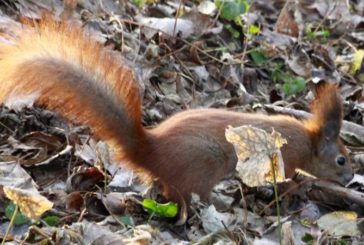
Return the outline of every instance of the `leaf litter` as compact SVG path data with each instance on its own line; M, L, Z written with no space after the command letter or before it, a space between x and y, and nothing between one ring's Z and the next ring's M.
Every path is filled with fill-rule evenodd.
M307 110L311 96L309 89L311 79L327 79L340 84L345 102L345 122L341 135L350 150L356 173L363 174L363 142L363 94L362 85L364 81L363 42L364 5L362 1L269 1L258 0L246 3L242 0L230 1L226 8L216 1L182 1L65 1L66 7L59 1L43 1L15 0L2 2L0 25L2 32L13 35L9 26L18 24L18 17L39 18L44 10L50 11L55 17L72 19L83 24L95 38L123 54L124 58L133 65L143 98L143 125L152 126L181 110L200 107L227 108L237 111L267 113L278 105L283 106L286 114L297 116L297 110ZM53 203L53 208L42 215L38 222L17 223L7 238L9 242L18 243L23 240L29 243L48 241L61 244L93 243L98 244L185 244L192 242L199 244L235 244L247 242L255 244L277 244L277 215L272 188L267 186L248 187L243 181L258 178L253 172L243 177L238 175L220 183L213 192L210 204L202 203L196 195L192 202L193 215L182 225L176 225L178 218L170 219L147 213L142 206L143 200L157 197L155 189L140 183L133 173L112 161L112 150L92 136L89 130L81 125L72 125L59 118L52 112L33 106L33 100L31 96L19 102L10 101L0 109L0 186L0 235L2 239L11 219L4 210L11 206L9 199L22 202L31 210L29 217L36 218ZM289 243L337 242L341 244L360 243L363 239L360 219L363 214L361 207L350 199L335 199L334 204L326 198L310 201L306 193L316 187L302 184L291 186L286 182L279 184L280 202L283 241ZM358 176L349 187L353 190L363 191L363 181ZM262 147L273 142L261 137L256 147ZM257 165L266 162L250 155ZM40 207L29 206L32 202L38 203ZM52 219L53 226L44 225ZM28 212L21 208L23 215Z

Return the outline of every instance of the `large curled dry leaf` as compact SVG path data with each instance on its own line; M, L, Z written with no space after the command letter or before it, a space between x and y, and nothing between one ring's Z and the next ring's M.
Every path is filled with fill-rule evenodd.
M20 164L14 161L11 161L7 162L0 162L0 186L5 186L21 188L21 189L36 192L38 187L29 174L22 168Z
M4 192L8 198L14 202L15 204L19 206L21 213L31 219L38 219L43 213L47 211L53 207L53 203L43 196L36 192L32 191L24 190L19 188L4 186Z
M242 126L237 128L227 127L225 134L227 141L233 144L238 158L238 162L236 168L242 181L249 186L261 186L273 182L273 175L272 166L274 166L276 181L281 183L285 178L284 169L284 165L280 150L280 148L288 142L281 137L280 133L273 130L271 134L261 129L255 128L251 126Z
M318 226L322 229L328 232L329 234L337 236L356 236L360 234L360 232L357 225L357 219L358 215L354 212L346 211L337 211L335 212L329 213L321 217L317 222Z

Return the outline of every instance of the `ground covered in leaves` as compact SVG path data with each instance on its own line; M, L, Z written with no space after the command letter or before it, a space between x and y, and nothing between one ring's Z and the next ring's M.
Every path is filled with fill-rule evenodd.
M364 160L363 96L364 70L364 0L335 1L323 0L302 1L262 0L168 1L138 0L68 1L48 0L13 0L0 2L0 21L1 31L23 18L39 19L44 11L50 12L55 18L68 20L84 26L94 38L123 55L134 71L143 97L143 125L152 126L177 112L191 108L219 108L243 112L284 113L303 119L313 97L310 88L322 79L339 85L344 102L344 124L340 135L348 147L357 177L349 188L333 187L328 189L305 179L301 185L298 180L279 185L280 198L278 215L272 186L249 188L237 177L221 182L212 193L212 204L203 204L195 195L192 201L192 214L188 217L174 217L175 209L174 204L160 205L154 202L154 194L147 185L140 183L134 174L112 160L112 150L103 142L93 137L89 129L82 125L73 125L59 117L53 112L34 107L27 99L20 103L12 101L0 108L0 238L8 244L32 243L57 244L184 244L191 242L199 244L276 244L280 241L285 244L312 244L316 243L361 244L364 240L362 223L364 200L357 191L362 191L364 182L361 178Z

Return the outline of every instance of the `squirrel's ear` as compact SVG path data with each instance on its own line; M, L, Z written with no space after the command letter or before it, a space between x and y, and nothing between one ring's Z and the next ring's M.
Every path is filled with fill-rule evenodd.
M335 140L338 138L342 122L343 112L343 108L341 96L339 95L337 90L336 85L326 82L322 82L317 85L315 90L316 94L316 99L312 102L311 110L313 117L307 122L307 126L310 131L317 136L322 139L323 138L327 141Z

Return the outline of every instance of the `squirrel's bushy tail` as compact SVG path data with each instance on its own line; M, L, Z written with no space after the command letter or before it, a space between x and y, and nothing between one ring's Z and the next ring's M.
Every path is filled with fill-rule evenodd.
M0 103L4 103L9 97L37 94L36 102L55 110L70 120L90 126L97 135L116 145L121 145L128 158L136 157L144 132L141 125L140 98L139 91L131 70L110 50L105 49L102 45L95 41L79 27L70 24L60 23L46 18L32 27L24 25L17 35L6 42L0 43Z

